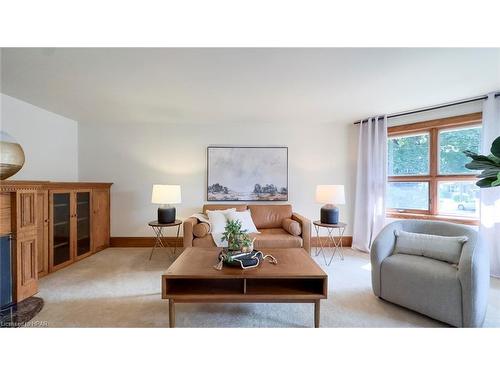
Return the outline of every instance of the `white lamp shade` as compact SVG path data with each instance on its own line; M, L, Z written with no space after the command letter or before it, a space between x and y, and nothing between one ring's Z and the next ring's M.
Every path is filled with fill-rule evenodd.
M345 204L345 198L344 185L318 185L316 189L316 202L326 204Z
M164 185L154 184L152 191L152 197L151 201L155 204L172 204L181 203L181 189L179 185Z

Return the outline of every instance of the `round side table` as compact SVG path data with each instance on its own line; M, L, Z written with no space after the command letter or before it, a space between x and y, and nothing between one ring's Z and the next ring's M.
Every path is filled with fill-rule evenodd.
M180 229L182 222L181 220L176 220L172 223L164 224L157 221L152 221L147 224L152 228L156 235L155 242L150 254L149 260L151 260L154 250L159 248L163 248L172 247L168 242L167 237L163 235L163 229L171 227L177 227L177 231L176 238L174 246L175 246L173 251L170 257L174 257L176 253Z
M342 248L342 243L343 237L347 224L340 222L337 224L326 224L318 220L313 222L315 228L317 239L317 243L319 243L319 250L317 245L315 255L317 256L322 252L326 267L330 265L337 251L343 261L344 259ZM328 233L328 237L324 243L321 239L319 231L320 231L320 228L326 228ZM325 250L332 249L332 254L330 260L327 262ZM333 236L337 233L337 237Z

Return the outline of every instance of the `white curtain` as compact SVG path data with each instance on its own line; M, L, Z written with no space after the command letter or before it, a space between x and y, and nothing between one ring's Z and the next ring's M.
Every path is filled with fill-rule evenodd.
M387 116L367 119L361 123L359 127L359 134L357 168L356 191L353 234L353 242L352 247L365 252L369 252L372 243L376 236L383 227L385 223L385 200L387 177Z
M480 233L483 238L485 246L489 247L490 251L490 264L492 276L500 277L500 187L494 187L490 188L485 188L481 189ZM500 136L500 97L495 97L495 93L490 93L487 100L484 101L483 108L482 153L488 155L490 152L491 145L494 139Z

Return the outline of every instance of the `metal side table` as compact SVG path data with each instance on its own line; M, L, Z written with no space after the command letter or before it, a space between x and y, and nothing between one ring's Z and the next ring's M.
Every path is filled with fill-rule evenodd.
M328 224L322 223L318 220L313 222L315 228L317 239L317 243L320 247L316 246L316 250L315 255L317 256L322 252L326 267L330 265L336 253L338 252L342 261L344 257L342 249L342 245L343 237L347 224L340 222L337 224ZM320 236L320 228L327 228L328 236L324 243ZM327 263L325 252L328 249L332 249L332 254L330 259ZM337 234L337 237L334 235Z
M173 253L172 251L171 257L174 257L176 253L180 229L182 222L181 220L175 220L173 223L163 224L156 221L152 221L147 224L152 228L156 235L155 242L150 254L149 260L151 260L154 250L160 248L174 247ZM168 243L167 237L163 235L163 228L177 227L177 232L174 246Z

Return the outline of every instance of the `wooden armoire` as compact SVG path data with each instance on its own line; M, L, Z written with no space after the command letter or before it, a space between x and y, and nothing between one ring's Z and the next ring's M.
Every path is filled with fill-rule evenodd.
M13 301L18 302L38 292L38 279L108 247L110 238L110 183L60 182L38 181L0 181L0 236L11 236L13 287Z

